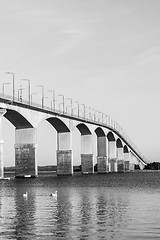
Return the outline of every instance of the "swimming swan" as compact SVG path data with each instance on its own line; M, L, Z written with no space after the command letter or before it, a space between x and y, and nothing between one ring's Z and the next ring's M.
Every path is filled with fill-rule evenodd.
M51 193L50 196L57 198L57 191L54 192L56 193Z
M24 198L27 198L28 194L27 192L22 195Z

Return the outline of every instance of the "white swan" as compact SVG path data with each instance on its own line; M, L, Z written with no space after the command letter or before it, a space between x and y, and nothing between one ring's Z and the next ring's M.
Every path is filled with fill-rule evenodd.
M27 198L28 194L27 192L22 195L24 198Z
M54 192L56 193L51 193L50 196L57 198L57 191Z

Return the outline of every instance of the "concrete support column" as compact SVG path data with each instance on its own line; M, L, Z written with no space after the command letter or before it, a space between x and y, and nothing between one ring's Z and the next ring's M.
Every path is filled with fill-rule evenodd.
M4 164L3 149L3 145L2 134L2 130L1 121L3 116L6 112L6 110L4 109L0 109L0 178L4 178Z
M131 151L130 150L129 157L129 169L130 171L134 171L135 170L135 166L136 162L135 161L135 157Z
M94 172L93 155L93 136L91 135L81 135L81 170L82 174L87 173L93 174Z
M0 178L4 178L4 166L3 153L3 140L0 140Z
M123 147L119 148L117 148L117 172L124 172L124 158Z
M101 136L103 137L97 137L97 173L107 173L109 170L107 155L107 140L106 136Z
M117 172L117 156L116 145L116 141L108 141L108 158L109 168L109 172Z
M24 129L16 129L15 134L15 177L35 177L38 175L37 166L37 142L36 129L34 128L28 128Z
M65 132L63 133L57 133L57 168L57 175L73 175L73 153L71 149L71 133L69 132Z
M129 171L130 169L130 160L129 153L127 152L125 153L124 154L124 165L125 171Z

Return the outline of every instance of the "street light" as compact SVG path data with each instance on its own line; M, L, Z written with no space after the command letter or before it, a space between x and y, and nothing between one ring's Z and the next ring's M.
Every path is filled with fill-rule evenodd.
M20 100L22 103L22 91L26 88L22 88L22 86L20 86L20 88L18 90L18 102Z
M85 104L81 104L84 108L84 120L85 118L86 112L86 108Z
M56 103L55 96L55 91L51 90L48 90L48 92L52 92L53 94L53 100L51 102L51 110L52 110L54 110L55 112L55 101ZM54 108L52 109L52 107L52 102L54 106Z
M5 88L5 85L11 84L7 82L8 83L3 83L2 92L4 97Z
M42 90L42 95L41 100L42 98L41 102L42 100L42 109L44 106L44 86L42 85L37 85L38 88L39 86Z
M43 98L43 108L44 106L44 99L48 98L49 97L45 96Z
M72 109L72 116L73 116L75 108L76 109L78 108L75 107L73 108Z
M71 107L71 116L72 114L72 107L73 103L71 98L67 98L69 101L70 99L71 104L70 105L66 107L66 114L67 112L67 107Z
M30 80L28 79L20 79L23 81L27 81L28 83L28 94L29 106L30 104L30 97L31 93Z
M31 105L32 103L33 95L36 95L38 93L33 93L32 92L31 97L30 101L31 99Z
M15 80L14 73L12 72L6 72L6 74L12 74L13 79L12 77L13 87L13 102L15 98Z
M63 106L63 114L64 112L64 108L65 108L64 104L65 106L64 101L64 95L58 94L60 95L57 95L62 97L62 103L61 103Z
M78 117L79 119L80 110L79 106L79 102L77 100L76 102L78 105L77 104L78 108Z

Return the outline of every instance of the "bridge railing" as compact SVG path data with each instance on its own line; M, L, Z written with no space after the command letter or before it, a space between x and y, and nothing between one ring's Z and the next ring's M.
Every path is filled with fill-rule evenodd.
M7 102L8 100L10 104L23 104L28 106L29 107L33 107L37 109L47 111L54 114L58 115L62 115L68 117L69 117L82 121L88 122L92 124L95 124L100 125L104 127L106 127L115 132L123 138L124 140L140 158L140 159L144 160L144 163L146 161L145 158L139 150L135 145L129 138L122 128L120 127L118 123L113 120L112 118L107 115L104 115L109 117L102 118L104 117L100 118L96 117L91 114L85 115L77 111L77 114L73 113L73 111L67 112L60 109L55 108L55 109L52 108L44 105L43 107L43 109L41 104L33 102L30 102L27 100L15 97L8 95L0 93L0 98L2 102Z

